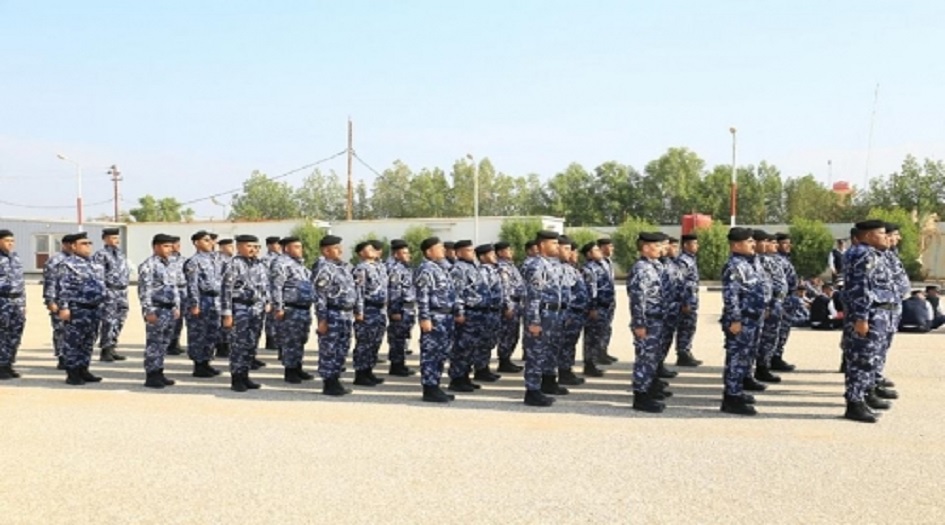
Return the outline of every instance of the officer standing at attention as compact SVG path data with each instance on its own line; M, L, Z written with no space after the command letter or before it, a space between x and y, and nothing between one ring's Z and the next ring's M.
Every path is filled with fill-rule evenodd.
M757 348L759 333L766 309L765 284L753 262L755 247L751 229L732 227L728 234L731 255L723 268L722 276L723 296L723 307L721 322L725 343L724 394L721 408L723 412L741 415L755 415L754 397L744 391L745 380L750 378L752 356Z
M756 236L756 257L760 260L764 275L771 288L771 298L768 304L769 315L763 322L761 333L754 377L758 381L772 383L779 383L782 379L771 372L770 365L778 344L780 331L784 325L785 303L789 291L785 269L777 252L776 236L765 233L762 252Z
M323 380L323 394L330 396L343 396L352 392L343 386L340 380L340 375L350 347L353 324L353 312L358 298L351 266L341 259L342 251L341 238L333 235L327 235L320 242L321 256L316 262L312 270L312 276L314 287L319 354L318 371Z
M472 363L475 371L474 379L485 382L494 382L501 378L500 374L491 373L489 366L493 350L496 345L502 319L514 316L514 307L506 295L496 265L497 260L493 244L483 244L475 248L475 253L479 263L477 268L482 279L484 295L483 300L480 304L482 335L480 342L473 352Z
M485 304L488 299L488 289L478 269L478 263L475 259L472 240L461 240L454 243L454 247L457 258L449 273L455 290L456 298L455 340L450 357L449 376L451 380L447 389L458 392L471 392L482 387L470 380L469 375L475 350L483 338L486 322Z
M285 368L284 379L287 383L298 384L305 380L311 380L315 377L303 369L304 347L308 341L312 323L312 306L315 300L314 287L311 280L311 271L304 265L304 249L301 241L298 237L290 236L280 240L281 254L273 259L270 264L271 297L275 338L279 342L282 362Z
M512 355L521 338L522 304L525 297L525 284L520 272L514 263L514 250L508 242L497 242L495 246L497 258L497 268L505 295L508 299L512 308L512 314L502 316L498 333L497 353L499 359L498 372L519 373L524 368L512 362Z
M191 239L197 252L185 262L183 267L188 286L186 296L184 312L188 335L188 355L194 363L193 377L210 378L220 374L219 370L210 365L221 335L220 295L222 284L222 278L213 250L213 240L208 232L201 230L192 235Z
M152 240L153 254L138 266L138 295L146 325L146 345L144 359L144 366L146 373L146 387L159 389L174 385L175 381L167 378L164 374L164 359L175 330L175 325L180 316L182 301L177 284L177 274L172 259L175 248L173 237L165 234L156 234Z
M549 389L555 381L551 381L544 375L544 371L556 367L555 342L560 337L561 316L566 306L562 302L561 270L556 258L558 253L558 234L552 231L542 231L537 234L538 254L532 262L524 266L524 277L527 291L524 321L526 328L523 338L523 344L526 360L524 375L526 391L524 401L526 405L540 407L552 406L554 398L545 395L544 391Z
M57 291L57 314L62 324L62 332L61 345L67 373L66 383L72 385L83 385L89 382L98 382L103 379L88 372L96 336L99 332L101 319L101 306L105 299L106 292L103 269L91 261L92 243L87 237L86 233L73 234L73 253L57 266L54 286Z
M128 315L129 308L128 295L128 289L130 277L130 269L125 256L120 249L120 230L116 228L104 228L102 234L103 248L93 254L92 261L104 268L107 293L103 311L99 344L101 351L100 360L105 362L122 361L126 358L116 352L117 341Z
M640 257L631 269L627 287L630 304L631 330L633 335L635 355L633 370L633 409L653 413L660 413L665 409L665 405L661 400L665 397L657 376L657 371L661 357L662 328L664 313L664 299L662 293L663 269L659 259L662 253L662 242L666 239L661 233L641 232L637 240L637 247L640 253Z
M214 259L217 266L217 273L220 277L221 281L221 294L222 292L222 277L235 252L235 245L233 239L230 238L220 239L217 245L217 251ZM219 341L216 348L216 358L229 358L232 340L232 330L222 329L222 323L218 329L219 333Z
M664 320L661 330L661 356L657 372L658 378L670 379L678 376L678 372L665 367L665 361L673 341L681 312L683 291L685 285L683 272L677 261L679 246L678 238L669 237L663 247L663 254L660 259L665 275L665 285L661 289L664 299Z
M259 249L259 239L252 235L236 235L237 254L228 264L222 278L221 309L223 329L232 331L232 346L230 354L231 390L244 393L247 389L257 389L261 386L250 379L249 372L253 364L265 317L270 308L269 295L270 291L268 269L257 257Z
M582 348L582 355L584 363L583 373L587 377L600 377L605 374L596 365L596 348L598 344L591 339L601 333L601 319L607 314L603 310L607 308L599 299L598 287L600 283L599 262L602 257L601 251L595 240L585 245L580 249L585 261L581 269L581 273L588 295L588 309L587 318L584 324L584 336Z
M681 237L682 243L682 252L676 260L683 277L682 295L680 316L676 331L676 349L677 357L676 366L687 367L697 367L703 363L692 355L692 343L697 325L698 316L700 279L696 257L699 249L699 242L696 234L686 234Z
M778 251L789 290L795 289L798 284L798 278L797 273L790 259L790 255L792 250L792 242L789 234L782 233L777 233L775 239L777 243ZM792 372L796 366L783 360L783 355L787 340L789 336L791 328L790 322L786 318L782 317L782 323L778 337L778 345L770 364L771 371Z
M563 295L568 297L568 308L563 315L561 346L557 364L558 384L563 385L580 385L585 383L584 379L575 375L573 371L576 355L576 346L588 316L588 309L590 301L587 286L581 273L577 266L577 259L578 247L575 241L569 239L567 247L563 249L559 239L559 258L561 262L562 273Z
M15 239L12 231L4 229L0 231L0 380L6 380L20 377L19 373L12 368L12 364L20 344L25 324L25 283L22 264L15 250Z
M185 260L180 251L180 237L176 236L170 236L173 240L173 248L171 253L168 257L173 277L178 288L178 294L181 300L181 306L186 299L187 283L183 268ZM184 321L183 316L178 316L174 322L173 333L167 349L167 355L181 355L183 351L180 345L180 341L183 329Z
M436 236L422 240L420 247L424 260L417 269L415 283L417 298L417 314L421 333L420 343L421 382L423 390L423 402L446 403L453 400L454 396L443 391L439 386L446 358L451 353L454 337L456 298L453 282L442 264L445 252L444 246Z
M43 286L42 291L45 305L50 316L54 354L58 361L57 369L66 370L61 344L62 330L62 322L58 316L58 292L56 288L56 270L59 264L71 255L75 239L73 234L68 234L62 237L60 244L60 250L46 261L43 268Z
M615 289L609 266L603 255L602 244L597 241L598 250L592 254L591 258L586 260L584 270L586 281L593 278L596 298L584 330L583 353L585 360L585 375L591 377L598 377L604 374L597 368L597 364L607 365L614 363L606 355L606 349L611 312L615 301Z
M276 236L270 236L265 239L267 250L265 254L260 257L268 273L270 272L272 263L277 260L282 253L282 249L280 244L280 237ZM265 350L279 350L280 346L275 335L274 311L270 311L266 316L264 323L265 339Z
M413 271L410 265L411 253L407 243L399 239L394 239L390 245L390 258L387 265L388 279L388 314L389 322L387 333L390 366L389 375L405 377L415 374L414 370L408 368L405 364L408 342L411 336L411 331L416 321L416 294Z
M379 255L372 241L362 241L355 246L355 251L361 260L352 271L357 298L354 310L354 324L355 346L354 353L355 385L373 387L384 382L384 379L377 377L373 370L377 363L379 349L381 345L387 324L385 312L387 304L388 282L383 265L378 261Z
M455 243L451 241L445 241L443 245L445 249L445 255L442 260L442 264L446 264L445 269L449 272L457 260Z
M612 337L613 327L612 328L616 305L615 297L614 295L607 312L607 317L601 341L601 346L598 355L599 359L602 364L612 364L618 362L617 358L609 354L609 344ZM598 244L601 250L601 257L599 264L606 270L609 280L609 286L610 290L615 290L615 267L612 259L613 253L613 243L611 239L603 238L598 240Z
M899 307L893 311L887 340L880 353L878 359L874 392L879 397L885 399L898 399L898 393L892 389L894 383L883 376L884 369L888 352L902 316L901 304L903 299L907 298L912 288L906 271L900 257L898 247L901 239L900 226L893 223L886 223L888 247L883 253L888 266L891 272L895 290L899 297Z

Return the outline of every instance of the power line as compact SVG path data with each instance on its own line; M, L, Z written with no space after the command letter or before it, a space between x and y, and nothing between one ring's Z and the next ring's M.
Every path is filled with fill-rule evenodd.
M382 177L383 175L375 169L360 157L356 152L352 150L352 154L355 159L361 164L377 176Z
M0 200L0 204L21 208L36 209L71 209L75 208L75 204L69 205L56 205L52 206L44 205L32 205L9 202L9 201ZM106 204L112 202L112 199L108 199L100 202L89 203L82 205L88 207Z

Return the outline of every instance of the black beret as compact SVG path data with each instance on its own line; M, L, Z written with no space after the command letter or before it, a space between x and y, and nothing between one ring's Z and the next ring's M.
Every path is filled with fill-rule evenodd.
M328 247L337 245L342 242L342 238L334 235L327 235L321 239L319 243L319 247Z
M507 242L503 241L500 241L494 244L495 251L499 251L504 250L511 247L511 244Z
M445 249L454 249L455 247L455 243L452 241L446 241L442 243Z
M525 242L524 247L526 251L538 245L537 241L533 240L529 240Z
M280 245L284 247L288 245L289 244L297 242L301 242L301 238L294 236L290 236L282 238L278 241Z
M871 230L882 229L886 227L885 222L880 220L865 220L867 221L862 221L855 224L855 228L860 232L870 231Z
M258 237L254 235L246 234L241 235L237 235L234 240L238 243L258 243L259 241Z
M267 245L279 243L281 239L281 238L277 236L268 236L265 238L265 242Z
M374 239L368 241L371 246L376 250L381 251L383 251L384 245L381 241Z
M84 240L88 238L88 233L86 232L78 232L73 234L73 242L79 241L80 240Z
M885 225L886 232L888 233L892 233L900 230L900 229L899 225L895 223L891 223L887 222Z
M570 238L565 235L559 235L558 238L559 244L569 244L570 242Z
M783 233L777 233L775 236L775 240L779 242L787 240L791 240L791 238L789 234L785 233L781 232Z
M936 285L929 285L925 287L925 291L929 291L938 290L940 286Z
M395 239L390 242L390 251L396 251L402 249L410 247L407 242L401 239Z
M570 240L569 245L570 246L572 250L577 250L579 246L576 240Z
M420 249L424 252L436 245L442 243L438 237L430 237L423 240L420 245ZM445 247L445 243L444 244Z
M102 237L110 236L115 235L120 235L120 229L118 228L103 228L102 233Z
M540 241L545 240L557 240L559 236L557 232L546 230L541 230L536 236L536 240Z
M454 249L457 250L473 246L473 244L471 240L459 240L461 241L456 241L454 244Z
M234 243L234 240L230 238L219 239L218 245L221 246L230 245Z
M757 229L752 231L752 238L758 242L763 241L767 241L769 237L768 233L762 230Z
M152 245L163 244L167 244L175 242L173 236L161 233L160 233L153 236L152 241ZM75 240L79 239L81 234L75 234Z
M753 234L753 230L747 228L739 227L732 227L729 231L727 237L730 242L739 242L747 240L751 238Z
M201 239L210 235L209 233L204 230L200 230L191 235L191 241L196 241Z
M584 246L581 247L580 252L581 254L586 255L596 247L598 246L596 242L597 241L587 242Z
M67 234L63 236L61 240L61 244L71 244L75 242L75 234Z
M14 236L12 231L8 229L0 229L0 238L5 238Z
M372 244L368 241L361 241L355 245L354 251L355 253L359 253L365 248L371 245Z
M209 232L208 234L211 239L215 241L219 237L217 233Z
M668 241L669 237L668 235L662 232L651 232L658 237L659 237L659 241L662 242Z
M681 239L683 243L693 241L697 241L699 237L695 234L691 233L689 234L685 234L681 236Z
M597 240L597 245L599 246L612 245L613 243L612 239L606 238L602 238Z
M854 237L858 235L859 231L856 227L852 227L850 230L850 237Z
M677 244L679 243L679 239L671 236L669 236L668 241L672 244Z
M640 232L638 236L638 241L647 243L654 242L661 242L664 240L662 234L658 232ZM597 245L600 245L599 241Z
M494 245L490 244L483 244L475 247L475 252L477 256L481 256L495 251Z

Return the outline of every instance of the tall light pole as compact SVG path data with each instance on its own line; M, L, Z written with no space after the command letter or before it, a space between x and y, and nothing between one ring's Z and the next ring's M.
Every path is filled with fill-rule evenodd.
M116 165L112 165L107 173L112 176L113 188L114 220L116 222L120 222L120 215L119 208L120 198L119 183L123 180L119 169Z
M474 203L474 243L478 245L479 239L479 179L478 166L476 163L472 154L467 154L467 158L471 161L474 172L474 193L473 197Z
M74 165L76 169L77 194L76 199L77 227L80 232L84 230L83 225L83 215L82 192L82 173L80 164L60 153L56 156L61 160L68 162Z
M736 226L737 205L737 174L736 151L736 128L730 127L730 132L732 136L732 159L731 182L731 200L730 225L732 227Z

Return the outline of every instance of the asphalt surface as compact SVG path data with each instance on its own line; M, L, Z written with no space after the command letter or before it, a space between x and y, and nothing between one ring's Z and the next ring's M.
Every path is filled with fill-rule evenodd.
M143 389L142 349L145 332L134 301L120 350L131 358L118 364L93 361L92 371L106 378L100 385L68 387L51 354L48 323L37 286L29 286L29 320L17 368L24 378L0 383L0 523L501 523L945 523L945 427L939 406L945 395L941 333L896 336L887 371L902 396L876 425L843 421L842 375L837 373L839 333L795 331L788 344L787 359L798 364L798 372L784 374L784 382L757 396L758 417L750 418L720 414L722 347L717 319L721 296L705 292L694 352L707 363L683 372L672 384L676 393L661 416L630 411L630 346L626 297L621 295L611 352L621 359L604 377L575 388L548 410L524 407L522 376L508 377L442 407L421 403L418 377L392 378L377 388L355 388L355 393L339 400L320 396L320 380L297 386L285 385L274 352L259 353L269 366L252 375L264 388L240 395L228 390L229 378L195 379L186 356L168 357L167 372L179 385L157 392ZM416 368L416 351L407 363Z

